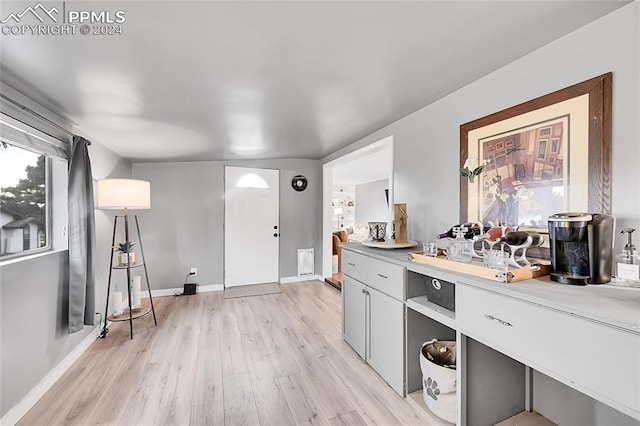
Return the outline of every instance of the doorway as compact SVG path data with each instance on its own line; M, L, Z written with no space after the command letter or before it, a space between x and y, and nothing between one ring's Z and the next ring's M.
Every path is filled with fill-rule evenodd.
M224 247L224 287L277 282L279 277L279 171L275 170L225 166Z
M385 220L391 223L393 219L394 194L393 185L393 135L383 139L331 161L323 164L323 232L322 236L323 248L323 276L326 282L337 288L341 288L340 249L335 247L345 241L338 242L334 237L334 232L339 231L340 238L349 241L349 231L354 231L368 221L381 219L368 219L358 214L358 202L355 189L365 183L387 179L388 195L381 191L379 196L385 198L386 208ZM335 192L347 187L354 188L353 213L349 208L349 201L347 195L347 208L336 206ZM338 256L338 273L334 273L336 264L334 256Z

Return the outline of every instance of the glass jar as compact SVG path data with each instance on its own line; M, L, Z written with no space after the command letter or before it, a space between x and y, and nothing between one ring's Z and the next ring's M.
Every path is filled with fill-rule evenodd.
M473 241L465 239L464 236L468 229L469 228L463 226L461 227L454 227L453 231L456 236L456 238L451 241L447 249L447 258L450 260L465 263L470 263L472 259L473 245Z

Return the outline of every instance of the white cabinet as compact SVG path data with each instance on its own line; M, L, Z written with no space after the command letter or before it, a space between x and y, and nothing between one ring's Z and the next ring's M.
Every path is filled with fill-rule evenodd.
M465 334L543 373L610 405L627 414L637 418L640 414L640 363L637 350L639 342L638 335L531 303L502 295L486 290L461 284L457 286L457 319L459 329Z
M404 302L384 293L403 294L404 280L404 271L402 267L391 265L351 252L345 252L345 265L350 265L343 270L343 339L398 393L404 396Z
M395 390L414 404L422 405L422 376L419 363L419 353L423 342L433 339L457 341L458 424L469 426L493 424L507 420L511 424L529 416L531 409L559 424L639 425L640 415L640 325L637 314L640 298L634 292L603 286L574 287L551 283L546 279L526 280L515 285L498 283L412 263L404 259L400 252L361 248L347 243L343 249L343 337L359 355ZM428 286L432 281L432 276L455 284L455 312L440 305Z
M343 276L342 290L343 308L343 338L364 360L365 356L366 314L366 306L365 285L347 276Z
M404 301L404 283L405 271L404 267L365 256L345 250L343 253L343 263L342 267L343 273L384 293L400 301Z
M402 302L394 299L368 286L366 295L369 308L367 342L367 361L387 382L397 392L403 396L404 390L404 306Z

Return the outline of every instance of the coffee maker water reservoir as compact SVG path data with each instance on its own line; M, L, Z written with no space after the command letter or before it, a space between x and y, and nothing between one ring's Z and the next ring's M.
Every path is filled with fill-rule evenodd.
M615 225L615 218L609 215L586 213L560 213L550 216L548 221L551 259L552 265L551 280L562 283L579 285L608 283L611 279L613 236Z

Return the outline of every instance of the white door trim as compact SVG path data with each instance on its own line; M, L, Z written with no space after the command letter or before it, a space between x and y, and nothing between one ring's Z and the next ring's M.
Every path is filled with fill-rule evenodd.
M323 219L322 244L322 277L330 277L332 274L332 237L331 239L333 213L331 205L333 194L333 168L338 165L343 164L384 149L389 149L389 222L393 222L394 202L394 137L391 135L378 141L323 164L323 180L322 215Z

